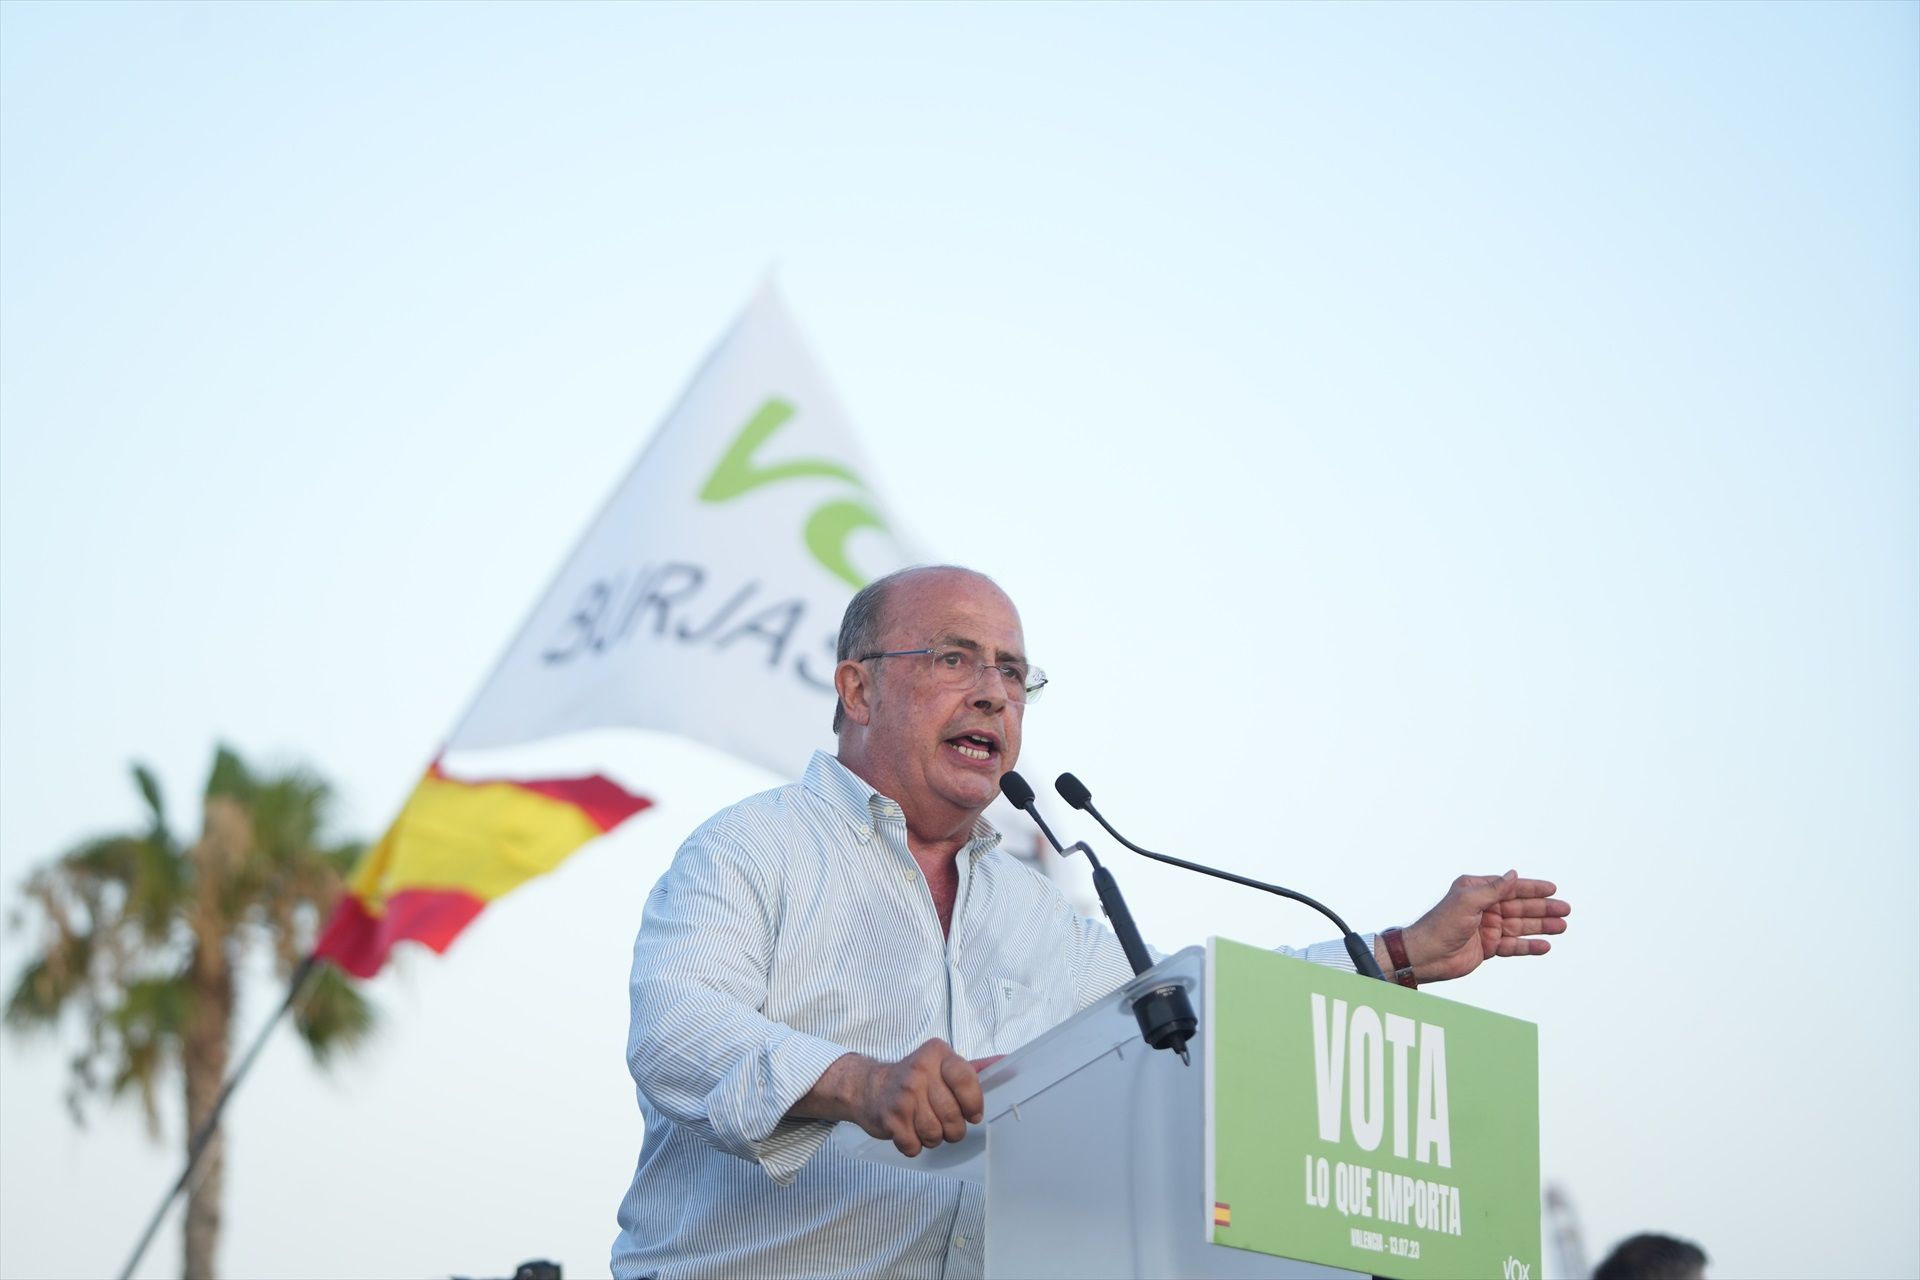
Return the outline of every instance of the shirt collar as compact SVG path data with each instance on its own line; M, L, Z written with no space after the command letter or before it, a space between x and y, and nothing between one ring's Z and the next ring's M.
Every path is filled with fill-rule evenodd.
M897 802L881 794L829 753L816 749L801 780L805 789L826 803L830 809L853 829L878 835L881 820L904 821L904 814ZM974 820L964 852L975 859L997 847L1001 834L982 816Z

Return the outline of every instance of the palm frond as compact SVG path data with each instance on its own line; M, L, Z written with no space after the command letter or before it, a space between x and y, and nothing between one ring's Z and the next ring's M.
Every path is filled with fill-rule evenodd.
M168 1065L176 1059L186 1028L192 996L185 975L162 979L150 979L128 985L121 1002L107 1018L117 1037L118 1054L107 1090L112 1098L122 1098L130 1089L137 1090L150 1138L161 1136L155 1086Z
M137 852L138 870L128 889L127 913L131 921L150 942L158 943L168 938L182 915L191 891L190 870L186 860L170 839L156 838L141 842Z
M70 1000L83 984L75 980L75 974L84 972L84 968L52 963L44 954L30 962L21 974L6 1002L4 1018L6 1025L22 1032L50 1029L58 1025L61 1016L69 1007Z
M369 846L367 841L353 840L336 844L319 851L319 857L332 867L343 881L349 876L364 856Z
M122 1057L106 1090L113 1099L120 1099L131 1089L137 1092L149 1137L156 1140L161 1136L160 1116L157 1100L157 1087L170 1061L165 1044L151 1040L124 1044Z
M276 862L311 851L319 841L321 833L327 825L332 801L331 790L325 782L306 770L294 769L257 782L248 800L253 815L256 839L260 852L266 859Z
M113 1078L107 1083L110 1098L123 1098L128 1090L138 1090L149 1138L159 1138L159 1106L155 1097L159 1078L179 1053L180 1039L186 1032L186 1018L192 997L183 975L172 979L154 979L130 985L121 1003L107 1016L119 1043L119 1059L113 1063Z
M156 833L165 833L167 829L163 796L156 777L149 766L136 762L131 768L137 787L147 804L152 820L151 828Z
M327 1067L338 1053L358 1048L376 1031L378 1023L378 1011L361 993L358 987L332 964L322 963L308 980L306 988L293 1010L295 1025L316 1064Z
M192 997L185 973L169 977L145 979L128 984L123 991L121 999L109 1016L114 1029L127 1041L166 1043L176 1040L185 1033Z
M102 887L109 885L127 886L139 875L141 864L141 847L145 842L141 836L121 833L88 839L62 855L57 863L70 877Z
M222 797L242 802L248 801L255 786L252 774L238 755L224 743L218 745L205 790L205 799Z

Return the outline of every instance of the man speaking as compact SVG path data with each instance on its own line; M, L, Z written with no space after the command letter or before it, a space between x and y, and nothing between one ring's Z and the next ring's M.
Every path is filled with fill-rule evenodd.
M644 1147L620 1213L611 1266L616 1277L779 1276L973 1277L984 1272L984 1193L975 1186L855 1160L826 1143L834 1122L850 1121L908 1154L958 1139L983 1116L979 1066L1021 1045L1133 977L1118 940L1102 922L1080 916L1048 878L998 848L1000 837L981 817L1019 756L1024 712L1047 679L1028 659L1016 608L990 579L963 568L908 568L868 585L849 604L837 642L836 756L817 751L800 781L723 809L688 838L648 898L633 957L628 1058L645 1123ZM1462 976L1491 956L1544 954L1569 910L1551 883L1507 876L1461 876L1442 900L1402 934L1406 963L1422 983ZM1292 955L1351 969L1336 940ZM1399 967L1381 939L1368 937L1385 968Z

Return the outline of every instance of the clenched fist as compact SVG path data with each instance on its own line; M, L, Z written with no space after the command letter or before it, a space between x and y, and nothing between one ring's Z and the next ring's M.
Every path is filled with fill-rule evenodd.
M902 1154L911 1157L925 1149L964 1138L967 1126L983 1120L984 1100L978 1072L999 1058L967 1060L939 1038L929 1040L900 1061L888 1063L850 1052L833 1063L810 1092L792 1108L790 1115L851 1121L872 1137L890 1140Z

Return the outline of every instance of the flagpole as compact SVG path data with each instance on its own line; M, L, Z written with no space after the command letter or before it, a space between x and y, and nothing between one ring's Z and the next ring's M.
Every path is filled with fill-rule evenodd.
M120 1280L129 1280L173 1203L189 1186L203 1154L213 1137L226 1104L257 1058L274 1028L295 1004L320 963L316 955L309 954L298 965L291 976L286 996L254 1040L237 1068L225 1082L208 1116L191 1138L185 1168L157 1208L120 1274Z

